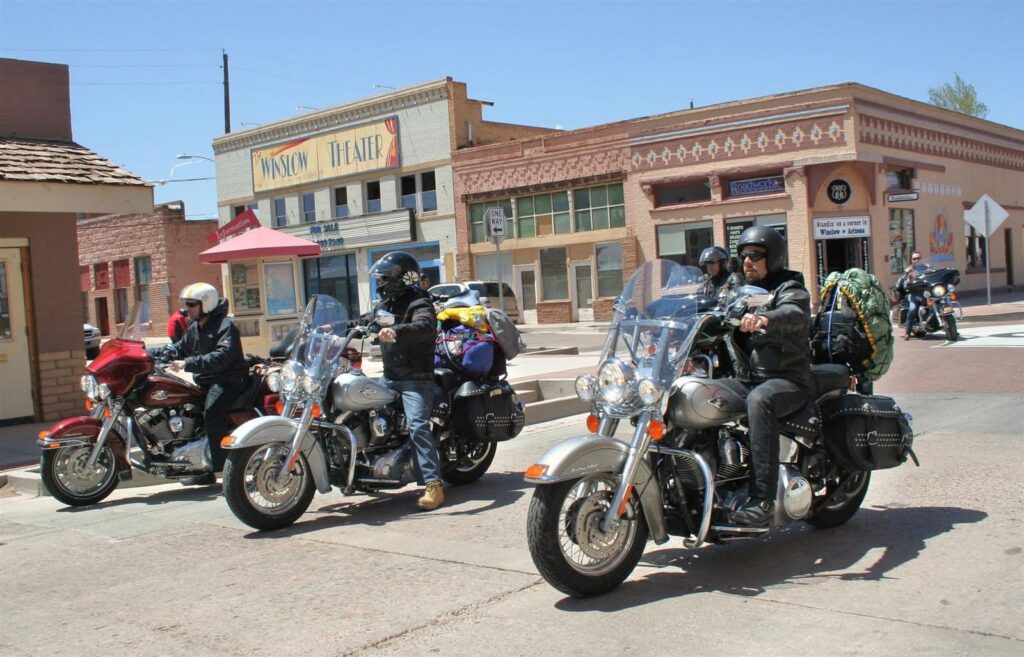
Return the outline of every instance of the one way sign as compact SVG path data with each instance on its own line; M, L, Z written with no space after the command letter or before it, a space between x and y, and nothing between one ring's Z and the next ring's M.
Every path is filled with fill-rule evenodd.
M494 241L499 242L506 236L506 219L504 211L501 207L487 209L487 219L490 231L490 235Z

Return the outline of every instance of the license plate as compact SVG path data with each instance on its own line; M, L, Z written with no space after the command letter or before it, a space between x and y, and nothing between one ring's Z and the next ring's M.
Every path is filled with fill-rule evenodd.
M952 307L947 305L945 306L941 306L940 309L940 313L943 315L948 315L953 313L954 312Z

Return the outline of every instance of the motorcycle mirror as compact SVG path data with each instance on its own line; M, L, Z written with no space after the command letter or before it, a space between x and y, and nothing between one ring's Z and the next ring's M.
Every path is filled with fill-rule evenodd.
M756 286L748 285L743 285L737 291L737 295L736 300L750 307L757 307L765 305L771 300L771 293L764 289Z
M375 314L374 321L381 327L389 327L395 325L395 317L392 313L382 310L378 310Z

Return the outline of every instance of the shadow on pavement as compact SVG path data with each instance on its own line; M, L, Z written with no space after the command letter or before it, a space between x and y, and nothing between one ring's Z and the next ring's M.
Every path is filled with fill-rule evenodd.
M779 530L761 539L706 547L694 551L676 548L649 550L641 559L641 565L659 568L658 572L627 582L604 596L584 600L565 598L556 603L557 608L568 611L617 611L667 598L696 593L718 592L746 596L758 596L774 585L811 585L829 580L879 580L891 578L890 572L917 557L924 549L927 540L953 530L955 525L980 522L988 516L984 512L953 507L890 508L862 508L849 524L830 530L817 530L802 524ZM882 550L878 558L866 564L859 563L868 553Z
M420 489L375 493L376 497L351 503L345 502L316 507L316 498L311 506L310 513L328 514L306 521L299 520L296 524L283 529L263 532L257 531L244 535L249 539L276 539L290 537L324 529L352 524L372 526L381 526L413 516L431 517L440 515L453 516L472 516L513 504L525 494L525 489L533 486L524 482L521 472L488 473L476 483L459 486L445 485L445 506L430 512L422 512L416 508L416 501L421 493ZM483 505L464 509L456 507L464 503L473 501L484 502Z
M79 507L63 507L57 512L66 513L79 513L132 504L162 505L170 502L185 501L199 501L212 500L221 496L222 490L220 483L201 486L189 486L178 489L171 489L153 493L144 493L145 488L140 489L139 495L115 500L105 500L91 506Z

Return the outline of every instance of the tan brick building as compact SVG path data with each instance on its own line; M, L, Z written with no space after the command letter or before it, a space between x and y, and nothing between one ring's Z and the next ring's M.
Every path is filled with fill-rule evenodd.
M78 272L76 216L81 213L148 212L152 210L152 189L137 177L72 140L68 66L0 58L0 423L53 420L82 412L83 396L79 385L85 362L80 298L75 282Z
M157 205L152 213L107 215L83 219L78 222L78 252L80 285L82 292L83 321L99 327L104 336L115 335L133 305L143 298L150 304L151 337L165 337L168 315L181 306L177 294L188 284L203 280L221 289L220 266L199 263L198 253L210 246L206 238L217 229L217 220L186 220L184 203L178 201Z
M1024 282L1024 131L955 113L857 84L844 84L681 111L453 153L460 278L486 278L497 274L498 267L483 219L487 207L503 206L509 219L502 251L502 277L513 284L528 321L550 322L608 318L611 301L638 263L661 257L693 265L702 249L716 243L733 252L741 230L756 223L780 228L789 240L789 267L803 272L813 293L821 275L855 266L868 269L888 285L896 279L916 249L935 267L956 267L963 273L962 292L979 293L985 286L985 259L990 258L993 286L1003 288ZM986 193L1010 214L989 241L964 221L964 212Z

